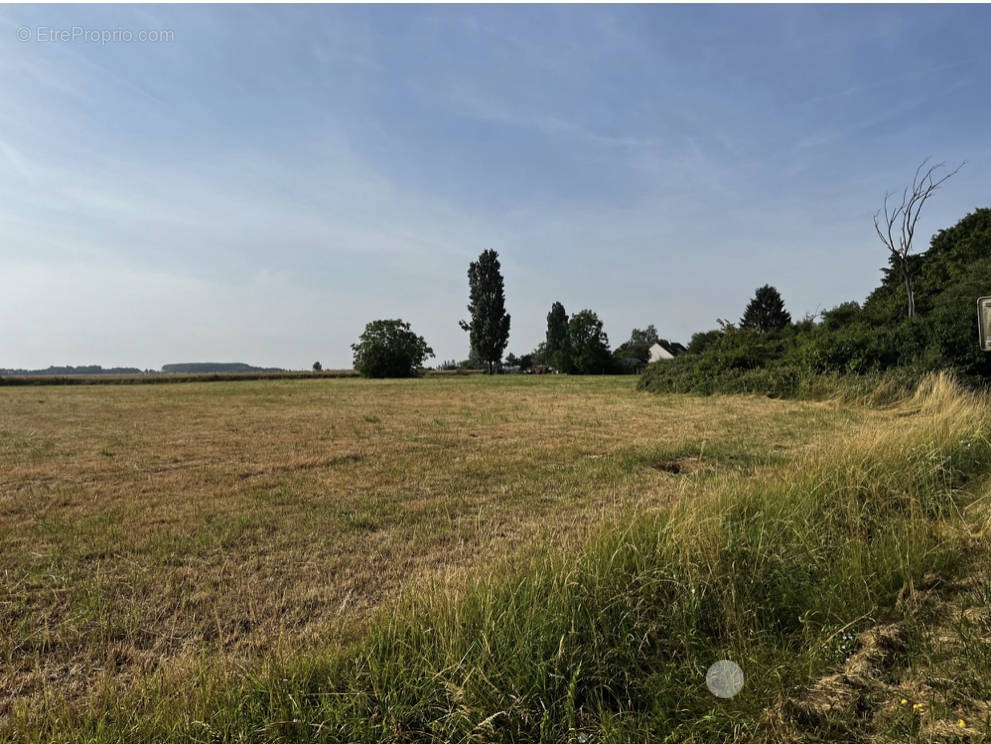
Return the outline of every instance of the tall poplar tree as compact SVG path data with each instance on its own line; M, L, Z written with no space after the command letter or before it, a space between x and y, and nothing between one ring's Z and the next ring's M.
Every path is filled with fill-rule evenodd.
M468 322L460 321L461 328L469 333L471 347L485 364L490 374L494 372L508 343L510 323L510 316L505 310L504 286L497 251L487 250L481 253L478 260L470 264L468 271L470 301L468 307L471 318Z
M555 301L552 306L547 316L547 325L545 346L546 362L560 368L567 366L564 359L567 354L569 318L562 303Z

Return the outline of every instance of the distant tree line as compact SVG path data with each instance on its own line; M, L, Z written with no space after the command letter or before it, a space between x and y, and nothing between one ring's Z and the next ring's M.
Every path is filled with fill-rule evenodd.
M120 375L125 374L143 374L142 370L131 367L120 367L104 368L99 365L92 365L74 366L69 365L65 366L50 366L45 369L28 370L24 369L0 369L0 375L43 375L50 376L108 374Z
M114 375L158 374L159 370L148 369L144 370L132 367L120 367L104 368L99 365L84 365L78 366L66 365L64 366L50 366L45 369L28 370L24 369L0 369L0 375L9 376L34 375L43 376L66 376L107 374ZM241 363L226 363L199 362L195 363L164 364L160 372L164 374L193 374L251 372L279 373L287 371L281 368L264 368Z
M567 374L620 374L637 372L649 361L651 345L659 342L666 344L666 340L661 339L653 325L648 325L645 330L633 329L630 338L611 352L608 337L597 314L589 309L584 309L569 317L562 302L554 302L547 316L545 339L530 353L518 358L522 366L550 367Z
M193 363L179 363L162 365L162 373L175 374L219 373L236 372L282 372L286 370L279 368L266 368L253 366L245 363L238 363L197 362Z
M485 250L468 267L469 319L460 321L459 326L469 334L469 355L465 360L446 360L439 365L440 370L470 369L496 373L507 367L521 371L552 370L572 374L617 374L638 372L649 361L651 345L662 342L653 324L645 330L634 329L629 339L612 352L602 322L593 310L584 309L569 317L562 303L554 301L547 316L545 340L534 350L520 356L510 353L502 361L509 339L511 316L506 310L504 282L497 251ZM368 377L405 377L420 374L425 360L434 354L425 340L415 334L407 323L397 319L373 321L368 324L358 343L353 345L355 370Z

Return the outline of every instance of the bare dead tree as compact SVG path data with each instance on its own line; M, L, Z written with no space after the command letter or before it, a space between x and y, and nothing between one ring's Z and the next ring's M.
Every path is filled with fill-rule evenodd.
M957 173L966 164L963 162L953 170L937 179L936 172L945 167L945 163L939 163L922 172L930 158L926 158L917 168L911 186L904 189L901 204L893 210L889 210L889 199L893 194L886 191L883 207L874 214L874 223L878 237L895 259L905 285L907 298L908 318L915 316L915 300L909 261L916 225L925 203L942 184Z

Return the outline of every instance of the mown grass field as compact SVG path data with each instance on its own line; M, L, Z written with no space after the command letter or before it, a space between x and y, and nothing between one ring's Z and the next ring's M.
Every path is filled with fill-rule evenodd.
M943 491L982 471L967 456L949 480L907 456L908 442L935 453L967 442L986 455L982 410L976 403L922 403L885 410L747 397L657 396L636 392L634 379L558 377L459 377L396 381L344 379L218 382L163 386L0 388L0 735L17 739L354 741L391 740L603 740L662 739L702 714L711 734L724 736L773 702L773 696L837 662L832 645L806 654L801 644L824 639L852 618L869 623L911 577L952 564L941 537L951 509ZM637 643L657 667L647 687L673 692L694 680L702 649L722 648L758 669L788 676L712 714L713 698L695 687L666 698L676 709L661 714L600 669L636 680L643 662L630 647L643 618L607 614L626 604L682 624L652 627ZM688 574L698 578L698 607L659 589L686 584ZM655 643L680 645L687 655L657 656ZM571 659L570 666L537 669L549 659ZM865 491L878 503L860 514ZM820 574L796 567L821 561ZM654 598L629 594L625 581ZM729 523L738 545L720 531ZM869 572L862 561L884 561Z

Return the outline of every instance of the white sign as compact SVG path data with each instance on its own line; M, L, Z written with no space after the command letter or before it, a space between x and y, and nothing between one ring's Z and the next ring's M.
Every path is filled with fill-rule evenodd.
M991 352L991 297L981 297L978 301L978 312L980 345L981 349L986 352Z

